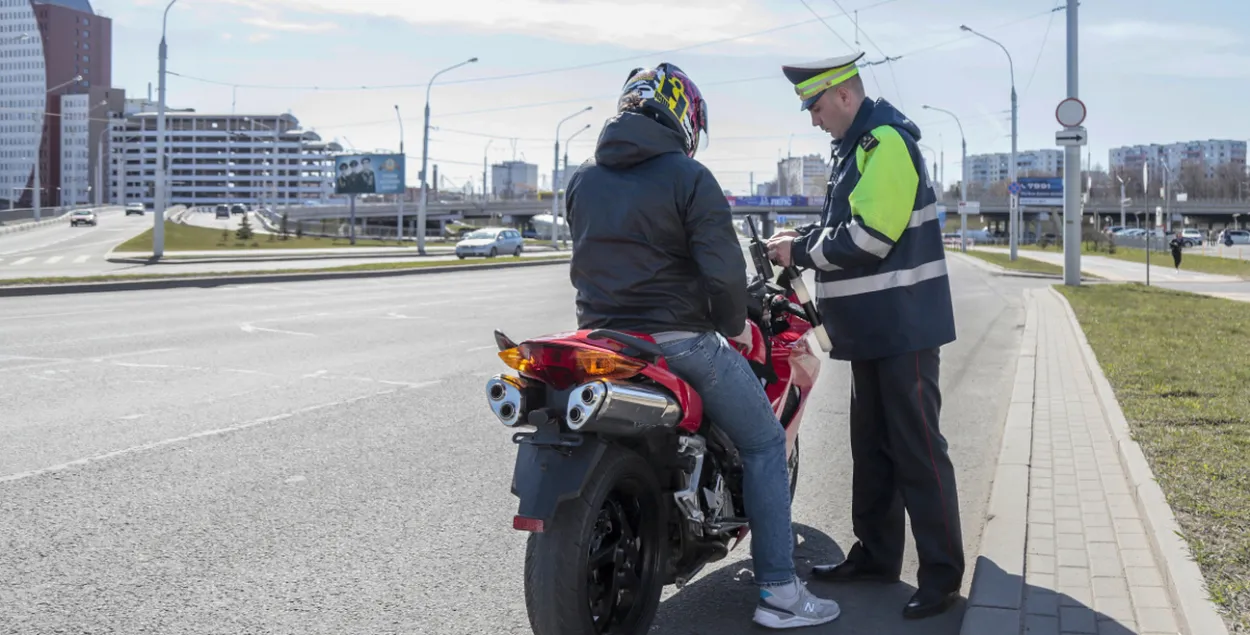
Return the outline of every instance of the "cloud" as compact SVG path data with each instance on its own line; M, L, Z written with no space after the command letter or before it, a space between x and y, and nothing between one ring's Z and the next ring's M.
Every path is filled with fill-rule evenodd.
M248 37L248 41L253 43L257 43L272 39L273 35L271 33L260 31L262 32L254 32Z
M1086 33L1097 38L1113 41L1128 41L1138 43L1201 43L1209 47L1229 46L1241 43L1241 38L1229 29L1196 24L1184 24L1126 20L1091 26Z
M496 34L511 33L582 43L608 44L643 50L669 49L734 36L775 23L772 15L755 3L742 0L686 0L680 3L643 0L627 3L603 0L459 0L455 2L370 0L219 0L278 15L288 15L293 11L320 15L377 17L402 20L415 25L456 27Z
M280 22L260 17L244 18L243 23L266 30L299 33L318 33L333 30L338 27L334 23L328 22L311 23L295 22Z

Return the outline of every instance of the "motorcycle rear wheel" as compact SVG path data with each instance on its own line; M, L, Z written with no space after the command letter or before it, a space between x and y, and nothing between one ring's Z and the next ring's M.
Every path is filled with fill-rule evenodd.
M666 550L664 526L666 505L653 469L638 455L620 447L610 447L592 474L581 497L562 503L543 533L531 534L527 544L524 574L525 600L532 629L536 635L599 635L645 633L654 619L662 589L662 555Z

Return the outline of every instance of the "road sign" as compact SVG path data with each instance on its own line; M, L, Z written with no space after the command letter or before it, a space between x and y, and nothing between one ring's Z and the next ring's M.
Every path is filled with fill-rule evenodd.
M1085 119L1087 113L1086 108L1082 101L1074 97L1070 97L1061 101L1058 105L1056 111L1056 117L1060 125L1067 127L1077 127L1081 125Z
M967 201L958 203L960 215L976 215L980 214L980 205L979 201Z
M1060 146L1084 146L1087 142L1087 131L1082 127L1062 130L1056 133L1056 144Z
M1063 207L1063 178L1038 178L1026 177L1019 180L1022 189L1019 200L1022 206L1046 207Z
M1009 192L1013 195L1019 194L1022 188L1019 182L1012 182L1008 187Z
M778 214L777 219L777 223L780 224L785 224L786 222L786 217Z

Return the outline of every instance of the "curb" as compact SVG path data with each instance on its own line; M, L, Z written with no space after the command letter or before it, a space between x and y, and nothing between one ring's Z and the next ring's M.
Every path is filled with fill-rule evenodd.
M1041 279L1063 281L1063 276L1059 274L1051 274L1017 271L1010 270L963 253L948 251L948 255L955 255L969 263L995 275L1006 277ZM1081 279L1084 282L1097 283L1106 281L1087 277L1083 275Z
M88 282L41 285L19 285L3 286L0 279L0 297L16 297L177 288L211 288L231 285L299 282L329 280L346 280L363 278L404 276L531 267L559 264L568 264L569 258L544 260L533 260L528 262L440 266L364 271L328 272L312 270L306 273L262 274L252 275L226 275L211 277L176 277L92 283Z
M299 261L310 260L363 259L412 258L416 262L431 256L452 256L454 252L442 253L434 253L429 256L420 256L413 247L412 253L369 253L357 254L349 253L255 256L228 256L180 257L167 252L165 257L158 261L148 257L126 257L107 255L105 261L116 264L153 264L158 262L164 265L195 264ZM549 254L556 255L569 252L553 251Z
M50 226L57 223L63 222L64 217L68 212L47 219L34 222L24 223L18 225L6 226L0 226L0 235L19 232L42 227Z
M1182 632L1192 635L1228 635L1227 627L1215 606L1209 599L1204 578L1181 534L1181 530L1161 488L1156 480L1139 444L1132 439L1131 432L1114 392L1100 365L1071 306L1062 293L1052 287L1049 291L1059 298L1076 333L1084 364L1090 375L1121 459L1127 471L1132 495L1146 526L1152 550L1161 563L1160 570L1167 587L1172 604L1176 607Z
M986 514L986 523L976 560L960 635L983 635L987 633L1020 633L1025 584L1026 539L1038 329L1033 291L1025 289L1024 293L1025 307L1025 324L1019 352L1012 394L1007 413L999 457Z

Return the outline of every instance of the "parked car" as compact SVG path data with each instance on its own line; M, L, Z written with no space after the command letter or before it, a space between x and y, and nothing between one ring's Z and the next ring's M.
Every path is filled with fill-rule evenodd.
M226 205L222 204L215 207L215 219L229 219L231 216L231 209Z
M519 231L509 228L483 228L469 234L455 246L455 253L461 259L471 256L479 256L494 257L500 254L510 254L514 256L521 256L524 246L524 240Z
M1250 243L1250 231L1238 229L1226 229L1221 232L1217 242L1223 244L1226 238L1231 238L1231 243L1245 245Z
M241 204L233 204L230 208L230 214L246 215L247 211L246 207Z
M97 217L93 210L79 210L71 213L71 227L75 227L79 225L84 225L97 226Z
M1203 246L1205 239L1205 235L1200 230L1194 229L1184 229L1181 233L1181 239L1184 247Z
M140 216L144 215L146 210L143 203L136 202L128 204L125 208L125 215L128 216L134 214L140 215Z

